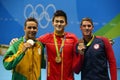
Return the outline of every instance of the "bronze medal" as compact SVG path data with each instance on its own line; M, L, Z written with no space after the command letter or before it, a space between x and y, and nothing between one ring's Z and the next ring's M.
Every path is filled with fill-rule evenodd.
M56 57L55 59L56 63L60 63L61 61L61 57Z
M83 39L79 39L78 48L79 53L82 55L83 55L86 48L86 46L84 44L84 40Z

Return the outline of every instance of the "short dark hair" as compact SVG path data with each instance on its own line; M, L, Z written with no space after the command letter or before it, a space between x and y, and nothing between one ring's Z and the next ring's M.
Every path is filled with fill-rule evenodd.
M61 10L57 10L54 14L52 20L53 23L55 17L59 16L63 16L65 19L66 24L67 22L67 16L65 12Z
M38 27L38 23L37 19L33 18L35 17L30 17L28 18L27 18L24 24L25 27L27 25L25 24L29 21L32 21L36 23Z
M83 18L82 19L80 25L82 25L83 21L89 21L92 25L93 27L93 22L91 18L87 17Z

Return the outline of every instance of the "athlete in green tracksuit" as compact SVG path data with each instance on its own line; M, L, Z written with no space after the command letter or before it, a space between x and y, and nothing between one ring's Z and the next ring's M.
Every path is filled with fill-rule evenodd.
M36 34L38 30L38 25L37 21L33 18L28 18L25 23L25 25L24 29L25 33L24 37L19 38L19 40L10 46L7 51L5 55L4 56L3 63L4 67L8 70L12 70L12 80L41 80L41 68L44 67L45 67L45 63L43 51L44 51L43 47L41 43L42 42L37 41L35 37ZM31 40L34 42L29 41L27 40Z

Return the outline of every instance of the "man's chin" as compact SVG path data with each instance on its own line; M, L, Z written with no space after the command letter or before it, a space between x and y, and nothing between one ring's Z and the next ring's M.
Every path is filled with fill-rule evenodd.
M92 34L90 33L84 33L84 35L88 36Z
M84 36L90 36L90 34L84 34Z
M32 36L28 38L34 40L35 38L35 36Z
M57 31L62 31L62 29L57 29Z

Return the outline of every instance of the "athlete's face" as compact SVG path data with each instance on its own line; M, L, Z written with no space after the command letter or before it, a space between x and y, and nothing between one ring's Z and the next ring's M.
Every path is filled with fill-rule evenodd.
M83 21L81 26L80 27L80 28L82 32L83 36L88 36L92 35L93 25L92 26L91 22L87 21Z
M57 32L63 32L66 25L67 24L65 20L64 16L56 16L54 19L54 21L52 23L54 27L54 31Z
M37 23L36 23L33 21L29 21L25 24L27 25L24 27L25 35L25 37L28 39L35 39L37 31L38 31L38 28Z

